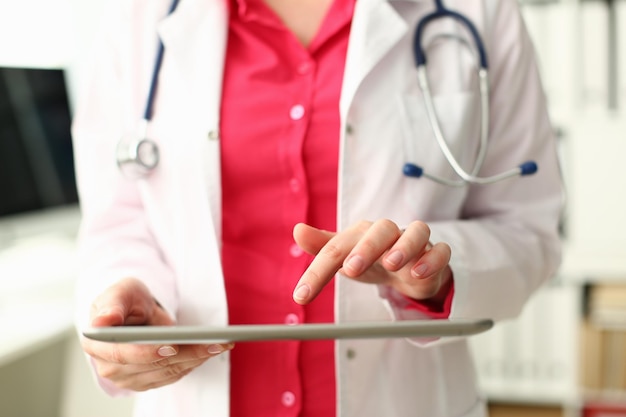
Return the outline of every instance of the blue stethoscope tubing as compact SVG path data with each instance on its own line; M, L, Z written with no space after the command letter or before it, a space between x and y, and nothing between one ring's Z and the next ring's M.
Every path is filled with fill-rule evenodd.
M418 82L421 89L427 115L437 142L446 159L460 179L452 180L430 174L421 167L413 163L406 163L403 167L403 172L406 176L418 178L424 177L445 185L460 187L469 184L490 184L514 177L534 174L537 170L537 164L533 161L528 161L510 170L489 177L479 177L478 173L483 166L488 144L489 118L489 98L488 65L487 56L484 45L476 28L468 18L457 12L447 9L443 4L443 0L435 0L436 10L419 20L415 32L413 46L414 57L417 69ZM479 148L475 162L470 172L463 169L451 151L441 129L435 109L426 68L427 59L422 43L422 37L425 27L433 21L442 18L452 18L463 24L472 36L478 56L478 74L481 108L481 127Z
M144 120L147 124L152 118L156 91L157 88L159 75L162 64L164 52L164 43L159 39L158 48L154 66L151 78L149 91L144 112ZM178 5L179 0L173 0L172 4L171 4L167 14L169 15L173 13Z
M155 169L159 162L160 157L158 147L155 142L147 138L147 133L148 125L153 116L155 99L159 76L163 60L164 52L164 43L159 39L155 62L152 71L143 117L139 125L138 134L133 136L129 139L122 139L118 144L117 151L117 164L121 171L127 176L134 179L146 176ZM177 8L179 0L173 0L168 10L167 15L171 15Z
M452 180L428 173L422 167L412 163L404 163L403 172L405 176L417 178L423 177L445 185L460 187L469 184L491 184L512 177L534 174L537 170L537 164L530 160L513 169L488 177L479 177L478 174L484 162L488 144L489 106L489 93L486 51L478 31L468 18L457 12L445 8L442 0L435 0L436 9L418 22L415 32L413 47L415 61L417 68L418 82L421 89L428 117L438 144L446 159L460 179ZM441 18L454 18L469 30L478 53L478 72L481 107L481 135L479 149L474 165L469 173L462 168L448 146L441 129L435 108L426 69L426 56L422 43L422 35L426 26L431 22ZM152 71L145 109L139 128L139 133L128 139L122 139L117 145L117 165L123 173L132 178L144 177L156 168L160 159L158 147L154 142L147 138L147 127L153 115L156 91L164 53L164 44L159 40L155 63ZM178 6L179 0L173 0L166 15L172 14Z

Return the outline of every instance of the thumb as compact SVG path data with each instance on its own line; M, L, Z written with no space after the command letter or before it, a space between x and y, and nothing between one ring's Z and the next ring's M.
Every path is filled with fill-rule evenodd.
M100 303L100 305L96 306L95 311L92 315L91 320L91 325L95 327L116 326L124 325L126 314L123 305L119 304L111 304L107 305L104 303Z
M145 324L150 318L156 305L147 287L141 281L134 279L125 279L105 290L92 304L90 317L91 325L95 327Z
M165 326L174 325L175 322L163 307L155 300L153 300L154 304L154 308L152 309L152 313L147 323L146 324L156 326Z

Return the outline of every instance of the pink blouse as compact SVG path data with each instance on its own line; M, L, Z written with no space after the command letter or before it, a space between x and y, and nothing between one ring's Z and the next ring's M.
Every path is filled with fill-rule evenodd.
M231 324L334 322L334 285L328 285L317 299L308 306L301 306L292 301L293 288L312 258L301 250L293 241L292 230L296 223L303 222L328 230L336 230L337 169L340 122L339 113L339 98L354 4L354 0L335 0L316 36L308 47L304 47L263 0L232 0L221 114L221 151L223 198L223 262ZM335 370L333 341L240 342L231 353L231 416L236 417L303 417L335 415ZM416 302L416 307L435 315L447 316L450 311L438 312Z

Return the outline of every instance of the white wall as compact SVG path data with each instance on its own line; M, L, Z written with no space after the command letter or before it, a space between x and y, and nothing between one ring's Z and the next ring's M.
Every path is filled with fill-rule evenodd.
M0 40L0 66L10 66L44 68L66 68L69 76L70 99L74 102L74 94L80 71L85 61L85 57L91 52L91 46L105 8L120 0L0 0Z
M102 23L101 18L106 7L114 6L114 3L119 2L124 0L54 0L68 2L72 11L71 16L72 21L70 23L75 34L73 42L73 49L68 57L65 67L67 71L71 101L75 103L75 96L80 80L83 68L89 55L98 52L93 50L92 45L97 32ZM41 1L51 1L49 0L38 0Z

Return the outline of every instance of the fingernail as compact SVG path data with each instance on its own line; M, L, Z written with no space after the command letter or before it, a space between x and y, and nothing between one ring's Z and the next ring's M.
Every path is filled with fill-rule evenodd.
M177 352L176 351L172 346L163 346L158 349L158 353L159 355L164 357L168 357L176 355Z
M421 277L425 275L428 270L428 265L425 264L421 264L417 266L412 270L414 275L417 277Z
M218 344L214 344L209 346L208 347L207 349L208 353L215 355L224 352L224 347Z
M397 250L392 252L388 255L386 259L388 263L394 266L396 266L400 265L403 259L403 253Z
M308 285L307 284L303 284L296 289L293 296L295 300L303 300L307 299L310 293L310 289Z
M356 273L361 273L362 269L363 269L364 261L362 257L358 255L354 255L349 258L348 259L345 266L349 269Z

